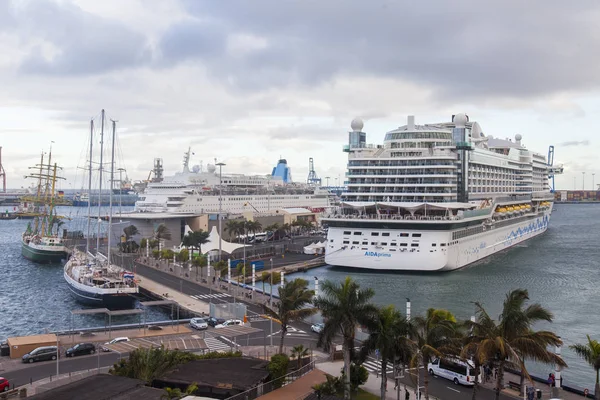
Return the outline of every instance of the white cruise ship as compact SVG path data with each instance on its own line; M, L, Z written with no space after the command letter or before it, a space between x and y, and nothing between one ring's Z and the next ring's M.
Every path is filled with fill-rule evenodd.
M184 155L183 171L171 176L157 179L148 183L135 205L135 212L197 213L198 214L215 212L219 211L219 194L221 190L223 213L240 213L248 211L266 212L283 208L302 207L320 212L329 206L329 191L310 185L287 182L290 177L286 159L280 160L272 175L254 176L239 174L221 174L215 165L208 164L205 171L201 166L194 166L191 171L189 167L190 150ZM276 170L286 171L283 177L276 174ZM158 174L163 173L159 166Z
M526 149L519 133L513 139L499 139L483 134L480 125L463 114L452 116L452 122L416 125L411 115L407 124L387 133L383 145L367 145L362 120L352 120L349 144L343 148L348 154L347 191L343 193L341 206L322 218L323 224L329 226L325 260L330 265L381 270L412 271L446 271L460 268L543 233L548 227L553 201L548 178L562 169L549 166L545 156Z

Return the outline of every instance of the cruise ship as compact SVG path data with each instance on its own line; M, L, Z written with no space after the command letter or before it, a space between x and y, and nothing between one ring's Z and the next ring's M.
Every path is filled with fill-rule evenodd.
M208 164L205 169L200 165L194 165L190 171L189 163L191 151L189 150L184 154L183 170L170 177L162 177L162 161L155 159L154 178L146 186L135 205L134 212L195 213L199 214L219 211L219 195L222 194L222 208L224 212L239 213L246 211L266 212L283 208L302 207L317 211L322 211L329 206L329 192L313 185L292 183L290 170L285 159L280 159L271 175L263 175L224 174L213 164Z
M343 149L348 155L347 190L342 195L341 205L323 217L322 221L328 228L325 260L329 265L391 271L446 271L458 269L541 234L548 228L554 199L548 179L563 170L549 166L545 156L527 149L523 144L521 134L516 134L513 139L501 139L484 134L478 122L461 113L452 116L451 122L417 125L413 116L409 116L407 124L387 133L383 145L368 145L361 119L352 120L348 144Z

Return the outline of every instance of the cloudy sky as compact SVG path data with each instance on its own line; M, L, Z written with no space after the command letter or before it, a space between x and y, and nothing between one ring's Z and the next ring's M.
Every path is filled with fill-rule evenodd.
M413 2L367 0L284 0L103 0L0 0L0 141L9 187L25 186L23 175L54 140L53 155L64 168L72 187L81 186L81 171L76 168L83 165L90 120L105 107L108 117L118 121L120 162L132 179L145 179L155 157L163 157L167 175L180 169L183 152L192 146L194 164L224 161L228 172L268 174L280 156L288 160L295 180L306 180L309 156L314 158L319 176L344 177L346 158L342 150L352 117L362 116L369 142L380 143L385 132L405 123L407 115L416 115L417 123L448 121L453 113L464 112L480 123L484 132L500 138L523 134L525 146L545 154L550 143L556 146L556 160L565 164L565 175L556 180L558 188L582 188L582 172L586 173L586 189L592 189L591 174L598 170L600 101L599 73L600 5L595 1L520 1L484 2L472 0Z

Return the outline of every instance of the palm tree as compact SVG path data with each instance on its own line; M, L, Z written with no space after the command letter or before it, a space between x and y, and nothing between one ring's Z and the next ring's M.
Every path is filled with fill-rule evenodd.
M596 373L596 378L594 394L595 399L598 400L600 399L600 343L596 340L591 339L589 335L587 335L588 344L578 344L570 345L569 348L573 350L576 354L590 364L594 369Z
M156 228L154 232L154 239L158 240L159 248L160 249L162 240L171 240L172 236L170 231L166 225L167 224L161 223Z
M288 328L289 323L296 320L301 320L316 313L317 309L311 306L314 295L314 291L308 289L308 281L300 278L297 278L292 281L278 287L279 301L275 303L272 308L264 304L265 313L271 317L279 320L281 324L281 336L280 340L279 353L283 352L284 341Z
M413 337L418 347L416 352L411 361L411 367L419 369L421 364L426 368L434 357L440 357L445 354L451 354L458 351L455 347L456 344L457 332L456 320L453 314L446 310L429 308L425 316L418 316L414 318ZM429 400L428 389L429 380L428 374L424 374L424 387L425 399Z
M504 370L507 365L517 367L522 371L521 385L524 389L524 378L531 379L524 363L525 359L567 367L563 359L559 356L548 350L548 346L562 345L561 339L551 331L533 331L531 327L537 321L552 321L552 314L537 303L523 308L529 298L527 290L517 289L508 293L503 304L503 310L498 322L494 321L487 313L480 303L475 303L476 309L476 322L471 322L467 324L473 331L473 337L471 341L477 343L475 350L477 358L481 363L490 362L496 362L498 366L498 373L496 385L496 398L498 400L504 377Z
M325 321L324 327L319 336L318 346L324 346L328 350L337 333L341 333L343 337L342 347L344 356L344 399L350 399L351 389L350 381L351 353L354 347L355 332L358 325L369 325L377 314L377 308L369 302L374 295L372 288L363 289L354 281L349 276L341 283L326 281L322 284L322 291L313 304L320 310Z
M252 232L254 236L257 232L261 232L263 229L262 224L258 221L248 221L244 224L246 224L246 230Z
M397 360L401 360L402 365L411 358L415 345L408 337L410 325L405 318L393 305L389 306L379 309L373 320L367 327L370 333L368 339L363 342L361 352L362 359L364 360L369 352L378 350L381 358L381 393L380 395L382 400L386 398L387 368L388 363L392 362L395 364Z
M308 356L309 352L309 349L305 347L301 344L298 345L293 347L291 353L291 358L297 358L297 369L301 368L303 363L302 359Z
M280 229L280 227L278 223L274 223L265 227L265 231L273 233L271 238L273 242L275 239L275 235Z
M192 257L193 255L193 251L196 247L198 250L201 254L201 245L205 244L209 242L209 233L202 230L193 232L189 232L184 236L183 241L183 245L192 249Z
M262 282L263 286L262 288L263 290L263 294L265 294L266 296L265 289L265 282L280 282L281 280L281 272L277 271L263 271L259 278ZM272 276L272 281L271 278L271 274Z
M127 241L128 241L134 236L139 234L139 232L138 228L134 225L130 225L126 227L123 230L126 240Z
M239 241L239 237L244 231L244 225L245 219L242 223L242 221L234 220L228 220L225 227L225 231L229 232L229 234L235 236L238 241Z

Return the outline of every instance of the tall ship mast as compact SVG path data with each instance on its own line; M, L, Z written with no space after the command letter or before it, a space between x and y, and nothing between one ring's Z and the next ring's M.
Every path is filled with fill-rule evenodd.
M409 116L407 124L387 133L383 145L368 145L361 119L352 120L348 144L343 148L348 154L347 191L342 194L341 206L322 218L323 224L329 226L325 260L330 265L392 271L445 271L458 269L541 234L548 228L553 202L548 180L555 172L544 155L529 150L522 144L522 135L516 134L513 139L498 139L484 134L479 124L464 114L452 115L451 122L417 125L413 116Z
M59 235L59 229L62 224L61 217L55 213L56 189L56 181L65 179L56 175L62 168L58 167L56 163L52 164L52 151L51 146L46 163L42 151L40 163L30 168L32 172L25 177L36 179L38 183L35 196L28 200L34 205L36 217L28 225L22 236L22 254L25 258L38 263L57 263L66 257L66 250L63 240Z
M101 254L100 224L98 228L95 249L92 249L91 236L91 218L100 218L100 207L98 207L98 216L92 216L91 206L88 201L88 221L86 247L85 251L76 248L64 267L64 276L73 297L80 303L97 307L113 309L121 309L132 308L136 300L134 296L139 291L134 274L112 263L111 254L112 223L113 192L109 186L110 207L107 239L107 255ZM103 171L105 113L103 109L101 115L99 177L99 193L102 194ZM90 126L89 169L88 190L91 191L92 187L94 123L92 119ZM112 128L110 174L110 183L114 182L115 163L114 159L115 149L116 121L112 121Z

